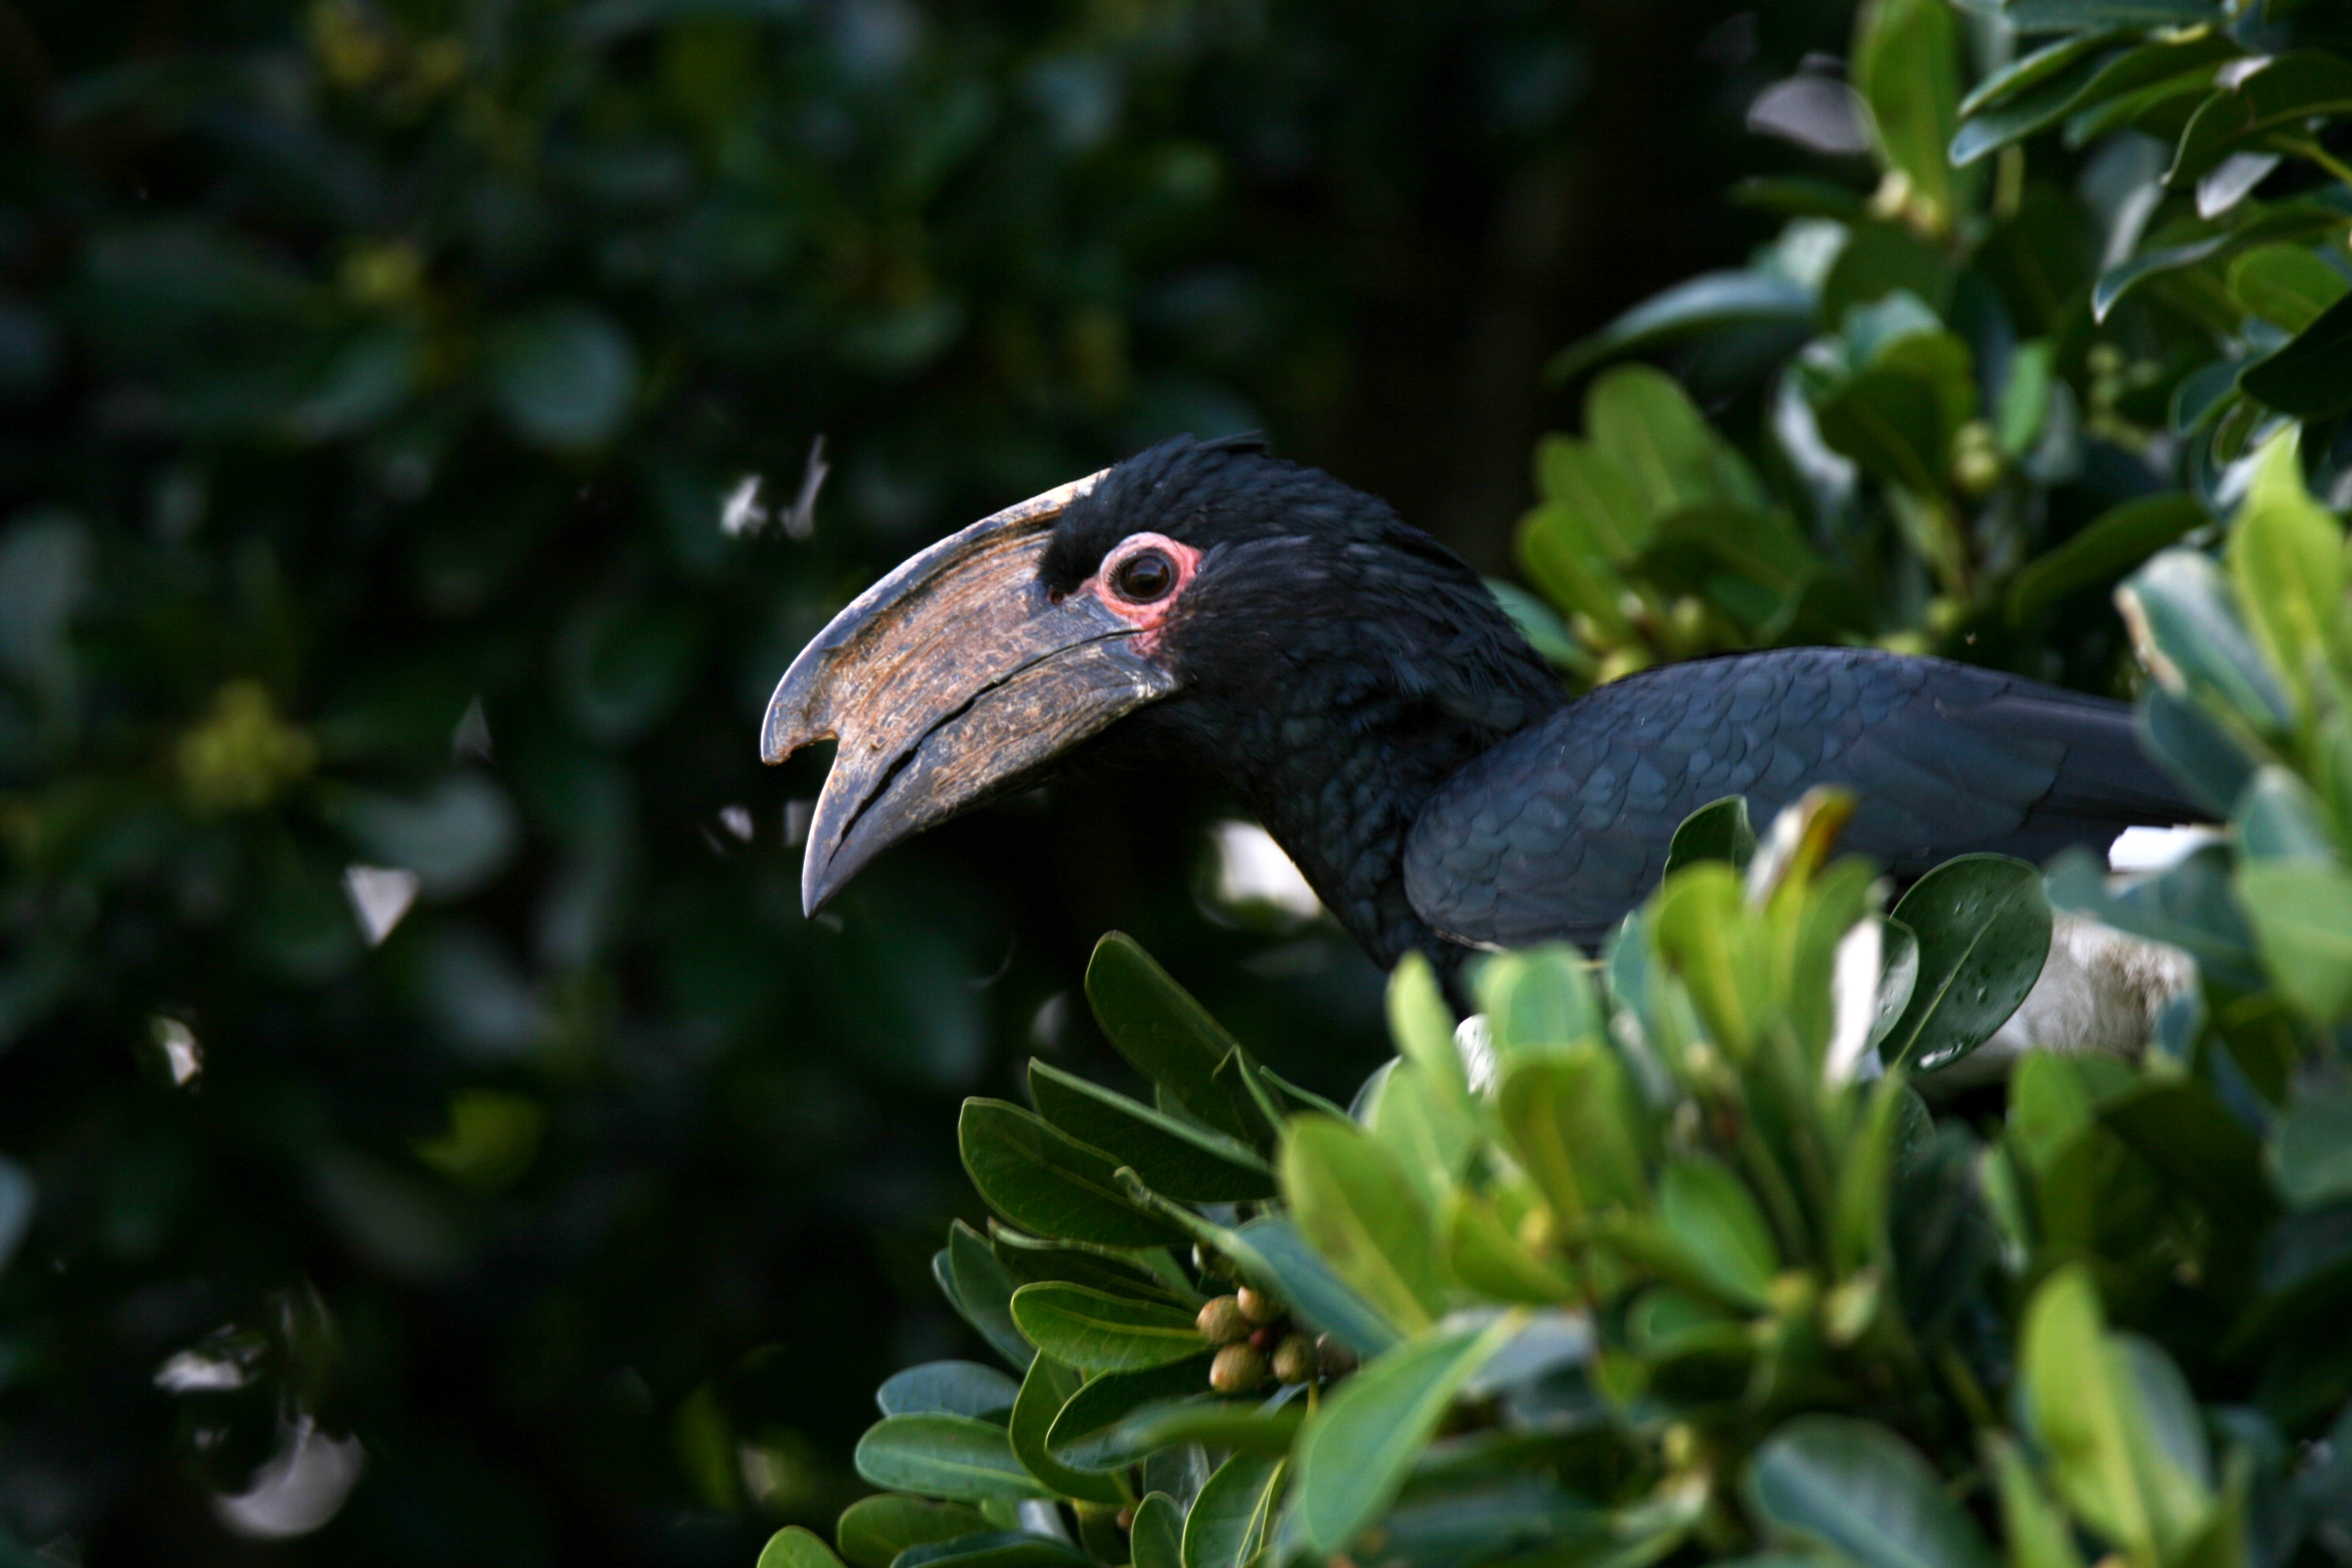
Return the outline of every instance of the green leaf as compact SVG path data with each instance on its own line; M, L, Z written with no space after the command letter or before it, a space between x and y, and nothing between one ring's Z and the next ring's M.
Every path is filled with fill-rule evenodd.
M1664 1231L1683 1247L1713 1289L1727 1298L1759 1309L1768 1305L1769 1287L1780 1268L1779 1251L1761 1213L1744 1184L1726 1165L1704 1156L1688 1156L1669 1162L1659 1183L1658 1218Z
M1223 1463L1202 1488L1186 1518L1181 1544L1182 1568L1248 1568L1266 1543L1286 1466L1284 1458L1250 1454L1235 1454Z
M2238 513L2224 555L2238 606L2271 665L2308 713L2324 686L2330 638L2336 635L2347 589L2345 528L2309 495L2304 483L2292 428L2273 438L2260 454L2246 499Z
M2054 43L2016 62L1963 100L1961 120L1947 150L1952 164L1965 166L2057 123L2065 117L2105 63L2095 54L2116 36L2110 33L2095 33ZM1998 85L2005 90L1998 102L1979 101L1987 88ZM2032 78L2011 87L2008 79L2028 77Z
M2028 563L2011 582L2007 609L2012 624L2027 624L2069 595L2109 584L2206 521L2203 511L2190 497L2177 491L2135 498L2109 510L2060 545Z
M2025 1396L2059 1493L2083 1521L2126 1550L2137 1568L2170 1562L2204 1522L2209 1500L2196 1479L2165 1452L2127 1349L2106 1333L2095 1290L2086 1268L2072 1263L2043 1280L2028 1305L2021 1332L2019 1360Z
M1203 1299L1163 1248L1125 1251L1083 1244L1067 1246L1033 1237L992 1220L989 1245L1008 1279L1006 1320L1010 1323L1009 1297L1011 1290L1026 1284L1057 1279L1119 1295L1158 1299L1195 1306Z
M1046 1449L1059 1461L1080 1470L1107 1471L1140 1460L1150 1449L1129 1444L1124 1428L1137 1411L1206 1394L1213 1353L1204 1347L1194 1358L1138 1372L1108 1373L1092 1378L1063 1405L1045 1436Z
M1972 116L1988 108L2008 102L2064 72L2070 67L2127 36L2118 29L2095 29L2082 32L2026 53L1989 74L1963 98L1958 108L1962 117Z
M924 1568L928 1564L954 1564L956 1568L1093 1568L1095 1561L1060 1539L1024 1531L1000 1531L910 1548L895 1564L893 1568Z
M1048 1436L1061 1409L1082 1389L1081 1373L1042 1351L1030 1364L1013 1409L1007 1433L1013 1454L1033 1477L1054 1492L1081 1501L1116 1507L1127 1501L1126 1494L1111 1477L1063 1465L1052 1453Z
M1504 1223L1492 1200L1484 1194L1460 1192L1454 1199L1447 1227L1448 1258L1454 1275L1473 1289L1494 1300L1535 1305L1549 1305L1574 1299L1575 1283L1559 1267L1532 1252Z
M2274 1126L2267 1152L2269 1168L2279 1192L2294 1209L2315 1209L2352 1195L2352 1090L2315 1085L2299 1089L2293 1101Z
M1647 1117L1621 1063L1607 1047L1589 1038L1561 1055L1524 1059L1507 1069L1497 1091L1496 1109L1507 1145L1542 1191L1549 1206L1562 1222L1574 1222L1609 1210L1641 1206L1649 1195L1643 1147L1651 1134Z
M1268 1289L1319 1331L1329 1331L1359 1357L1376 1355L1398 1340L1398 1327L1354 1288L1287 1217L1265 1215L1228 1234L1228 1251L1255 1282Z
M2117 590L2117 600L2144 663L2160 684L2177 694L2193 696L2260 733L2285 728L2294 721L2293 707L2242 621L2220 567L2200 551L2173 548L2158 553Z
M843 1568L842 1560L813 1532L802 1527L793 1526L779 1531L767 1542L757 1561L756 1568Z
M1220 1065L1240 1047L1231 1036L1130 937L1114 931L1098 941L1086 973L1086 989L1095 1017L1116 1049L1145 1079L1170 1092L1188 1110L1219 1131L1255 1143L1264 1130L1236 1110L1215 1075Z
M2040 975L2051 942L2052 915L2038 870L2026 862L1991 854L1958 857L1932 869L1908 890L1892 913L1917 938L1920 967L1910 1002L1881 1047L1885 1060L1923 1072L1956 1061L1990 1037L2015 1011Z
M1034 1352L1012 1322L1008 1301L1016 1283L983 1237L961 1221L951 1223L949 1247L934 1257L933 1272L945 1295L972 1327L1014 1366L1025 1368Z
M2185 26L2219 20L2220 15L2210 0L2007 0L2000 14L2009 26L2021 33L2071 32L2084 29Z
M1695 336L1740 327L1780 325L1799 330L1811 324L1817 306L1813 290L1790 279L1763 271L1745 270L1704 273L1670 288L1622 313L1601 330L1559 353L1544 367L1544 380L1558 385L1606 359L1649 351Z
M635 353L626 333L601 310L584 305L558 305L504 324L490 334L486 345L485 364L494 402L519 436L533 445L560 450L594 446L616 433L636 395L638 374Z
M888 1568L898 1554L907 1549L989 1531L989 1522L978 1510L961 1504L938 1502L901 1494L885 1493L862 1499L843 1512L836 1526L836 1540L842 1556L858 1568Z
M2248 1233L2257 1232L2275 1216L2275 1207L2263 1178L2261 1143L2205 1082L2193 1079L2139 1081L2099 1100L2096 1118L2177 1186L2210 1213L2216 1225Z
M855 1461L858 1475L878 1487L961 1501L1045 1497L1052 1493L1023 1467L1005 1427L971 1417L943 1415L890 1416L867 1430L856 1448Z
M1276 1190L1271 1168L1249 1146L1224 1135L1192 1127L1110 1090L1034 1059L1028 1068L1031 1094L1044 1118L1070 1136L1111 1156L1118 1163L1132 1166L1156 1192L1194 1202L1235 1202L1268 1197Z
M2336 847L2327 826L2325 806L2313 791L2287 768L2275 763L2261 766L2240 796L2234 816L2240 848L2249 860L2287 860L2326 865L2336 861Z
M1162 1303L1131 1299L1059 1281L1024 1285L1011 1297L1012 1319L1041 1353L1084 1373L1134 1371L1165 1364L1199 1354L1203 1344L1192 1313Z
M971 1362L948 1360L929 1363L903 1370L887 1380L877 1391L876 1400L885 1416L932 1413L984 1417L1010 1411L1020 1384L994 1368Z
M1774 1535L1801 1544L1823 1546L1862 1568L1994 1568L1997 1560L1972 1520L1948 1494L1938 1475L1909 1444L1875 1423L1839 1415L1806 1415L1786 1423L1755 1452L1746 1479L1750 1502Z
M1951 9L1940 0L1874 0L1857 19L1852 80L1868 108L1882 163L1904 174L1939 227L1950 225L1960 216L1960 185L1947 157L1958 127L1959 91L1958 29Z
M1775 986L1761 936L1748 911L1743 880L1727 863L1702 860L1663 885L1649 911L1652 942L1664 965L1684 983L1715 1040L1736 1062L1746 1060L1761 1021L1771 1006Z
M2272 132L2299 129L2305 120L2352 112L2352 60L2327 49L2305 49L2281 54L2211 94L2200 107L2182 134L2166 183L2176 187L2199 179L2233 150Z
M2212 85L2215 67L2241 52L2235 41L2221 29L2199 29L2158 36L2107 60L2076 96L2065 132L2066 145L2078 148L2112 130L2130 125L2159 140L2173 141Z
M1115 1177L1116 1163L1106 1154L1072 1139L1034 1114L1002 1101L976 1099L966 1100L958 1126L964 1166L984 1199L1011 1223L1045 1236L1109 1246L1145 1247L1181 1241L1183 1235L1165 1221L1129 1202Z
M1813 408L1822 437L1832 448L1854 460L1874 477L1898 484L1922 497L1941 494L1945 448L1948 435L1934 380L1900 366L1870 366L1846 379Z
M1428 1074L1416 1063L1400 1060L1386 1076L1368 1123L1375 1138L1396 1155L1400 1167L1411 1178L1433 1214L1438 1211L1476 1155L1482 1142L1480 1127L1461 1096L1431 1087Z
M2014 1441L1997 1432L1984 1438L1991 1458L2000 1501L2002 1531L2014 1568L2084 1568L2071 1525L2064 1514L2044 1492L2041 1483Z
M1283 1190L1298 1229L1362 1297L1394 1324L1409 1331L1424 1327L1442 1306L1442 1274L1428 1207L1392 1154L1354 1124L1327 1116L1307 1114L1293 1121L1287 1129L1279 1162Z
M1287 1454L1306 1415L1305 1401L1296 1399L1272 1408L1254 1402L1193 1399L1141 1406L1097 1442L1101 1453L1144 1454L1180 1445L1197 1444L1209 1447L1280 1458Z
M2248 860L2238 867L2233 886L2273 985L2289 1005L2315 1024L2330 1026L2352 1011L2352 874L2336 866L2295 862Z
M1898 1142L1918 1098L1897 1069L1869 1087L1865 1112L1847 1143L1843 1160L1838 1163L1838 1184L1832 1236L1834 1273L1842 1279L1888 1256L1887 1226L1890 1193Z
M1591 963L1580 952L1563 943L1550 943L1486 957L1478 962L1471 977L1472 990L1487 1021L1490 1043L1499 1062L1506 1064L1522 1058L1565 1054L1580 1042L1602 1038L1607 1024L1591 977Z
M1605 454L1628 474L1654 520L1679 508L1717 499L1724 491L1717 450L1721 444L1690 397L1673 378L1646 365L1623 365L1612 370L1595 381L1586 398L1586 426L1592 450Z
M1391 1033L1402 1054L1427 1074L1433 1087L1447 1091L1458 1100L1466 1094L1466 1075L1455 1040L1455 1019L1444 998L1434 970L1425 955L1412 951L1400 961L1391 976L1385 1002Z
M1130 1530L1132 1568L1183 1568L1181 1552L1185 1511L1168 1493L1157 1491L1149 1494L1137 1505Z
M1745 795L1730 795L1708 804L1684 819L1674 834L1662 877L1669 877L1687 866L1703 861L1720 861L1744 872L1755 851L1756 840Z
M2352 362L2352 293L2337 299L2285 345L2246 367L2238 379L2239 388L2272 408L2307 421L2327 418L2352 409L2352 377L2345 376L2342 366Z
M2303 331L2352 288L2351 283L2312 247L2288 245L2265 245L2245 251L2231 263L2227 278L2231 293L2248 311L2292 333Z
M1294 1512L1306 1541L1320 1555L1340 1552L1389 1505L1458 1392L1520 1328L1523 1316L1512 1313L1480 1330L1431 1333L1403 1344L1367 1365L1339 1386L1324 1407L1305 1425L1295 1450Z

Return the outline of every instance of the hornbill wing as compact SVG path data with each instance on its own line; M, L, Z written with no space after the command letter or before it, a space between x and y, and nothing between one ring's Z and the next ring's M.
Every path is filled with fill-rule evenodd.
M1405 889L1417 913L1442 934L1470 944L1511 946L1559 939L1591 948L1657 883L1675 828L1693 810L1728 795L1745 795L1759 826L1815 784L1853 788L1860 805L1840 842L1906 877L1958 853L1993 850L2040 862L2071 844L2104 848L2126 826L2196 821L2202 815L2139 751L2127 706L1971 667L1866 649L1798 648L1669 665L1607 684L1482 754L1448 779L1414 823L1405 854Z

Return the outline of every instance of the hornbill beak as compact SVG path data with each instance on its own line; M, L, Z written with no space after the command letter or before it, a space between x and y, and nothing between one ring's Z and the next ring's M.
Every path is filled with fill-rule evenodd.
M1101 477L1098 473L1055 489L982 520L912 557L853 601L796 658L773 693L762 724L761 759L775 764L818 739L838 738L836 754L810 825L802 880L803 910L811 914L887 847L1023 783L1055 757L1129 711L1172 693L1179 682L1133 647L1136 631L1087 592L1054 601L1038 580L1038 565L1059 513Z

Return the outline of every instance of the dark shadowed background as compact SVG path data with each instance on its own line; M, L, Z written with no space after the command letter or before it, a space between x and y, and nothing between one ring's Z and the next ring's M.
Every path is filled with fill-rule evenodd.
M846 1458L887 1370L964 1344L925 1273L946 1219L979 1209L952 1162L959 1098L1006 1090L1031 1048L1109 1074L1076 985L1098 932L1127 928L1289 1074L1342 1090L1380 1056L1376 976L1333 930L1211 895L1206 800L1133 773L1075 780L959 824L878 864L817 923L801 918L792 826L824 761L759 767L756 719L792 652L858 586L943 531L1173 433L1264 428L1276 448L1383 495L1491 572L1507 572L1533 437L1572 406L1540 374L1556 349L1673 279L1738 260L1767 227L1719 195L1739 174L1824 163L1742 128L1757 92L1845 40L1850 7L1639 0L1530 4L546 0L0 0L0 1563L738 1563L781 1521L823 1522L859 1489Z

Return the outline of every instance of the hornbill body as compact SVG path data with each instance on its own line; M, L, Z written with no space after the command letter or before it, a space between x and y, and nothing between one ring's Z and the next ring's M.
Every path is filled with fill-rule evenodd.
M1179 439L980 522L907 562L839 615L792 665L768 709L761 750L771 763L829 734L841 742L810 828L803 900L812 912L883 847L993 795L1022 787L1110 724L1204 772L1257 816L1352 936L1384 967L1415 947L1449 959L1464 949L1564 939L1591 948L1654 886L1678 821L1710 800L1742 793L1760 822L1816 784L1844 784L1861 799L1843 842L1909 876L1957 853L1990 849L2039 860L2071 844L2104 850L2126 826L2194 821L2200 813L2138 750L2126 705L1946 661L1859 648L1792 648L1671 664L1605 685L1573 702L1467 564L1379 501L1315 470L1266 457L1255 440Z

